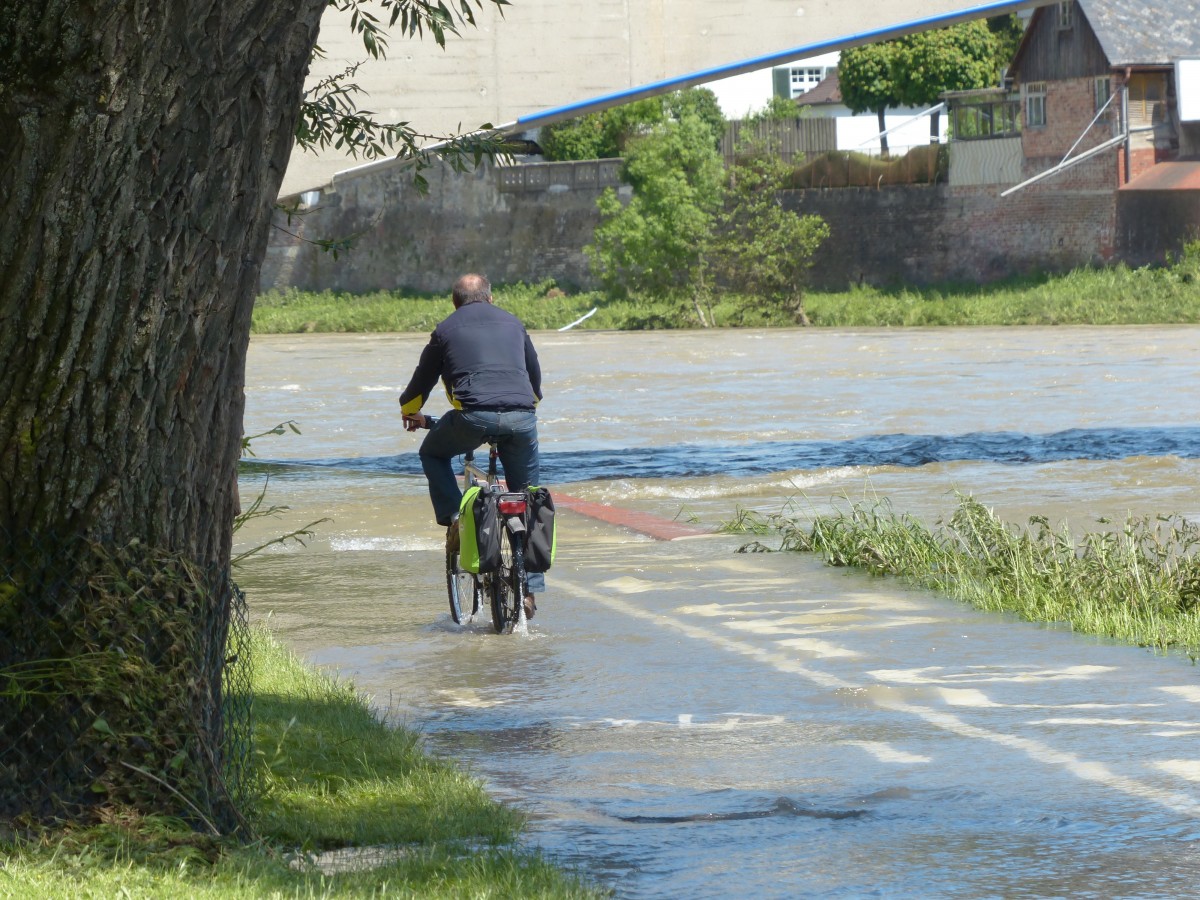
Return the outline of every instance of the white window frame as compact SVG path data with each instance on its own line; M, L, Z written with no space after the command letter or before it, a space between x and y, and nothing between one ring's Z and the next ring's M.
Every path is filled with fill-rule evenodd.
M1073 0L1064 0L1065 2L1057 2L1057 15L1056 19L1058 28L1064 30L1072 28L1074 23L1073 8L1074 4Z
M1047 126L1046 99L1046 82L1030 82L1022 85L1024 120L1024 128L1039 128Z
M1108 102L1112 95L1112 87L1111 78L1107 76L1102 76L1094 79L1094 111L1099 112Z
M795 99L813 88L826 77L827 70L823 67L801 66L797 66L789 68L789 76L790 96Z

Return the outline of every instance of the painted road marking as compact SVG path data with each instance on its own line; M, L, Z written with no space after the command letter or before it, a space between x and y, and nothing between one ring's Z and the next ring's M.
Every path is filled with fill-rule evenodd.
M859 747L880 761L886 763L911 764L926 764L932 762L931 758L927 756L914 754L896 748L886 742L868 741L844 741L845 744Z
M1200 782L1200 760L1164 760L1152 764L1157 768L1169 774L1195 782Z
M1172 686L1160 688L1164 692L1169 693L1186 701L1200 703L1200 686L1186 685L1188 686Z
M1061 711L1070 709L1095 710L1142 708L1160 708L1163 703L1106 703L1048 704L1000 703L992 700L980 690L961 688L936 688L937 693L947 705L980 708L1015 709L1049 709Z
M1064 769L1079 778L1136 798L1156 803L1178 814L1200 819L1200 801L1190 795L1163 788L1117 773L1102 763L1084 759L1073 753L1059 750L1039 740L1006 733L970 723L952 713L897 699L894 691L872 691L869 685L861 685L809 667L783 652L732 638L707 627L682 620L673 615L649 611L624 600L569 581L560 581L564 591L589 599L616 612L674 630L728 652L735 653L772 667L781 672L801 677L822 688L866 694L880 708L919 719L945 732L1007 748L1045 765ZM982 680L1023 681L1051 681L1066 678L1087 678L1112 669L1104 666L1078 666L1060 670L1028 670L1002 674L993 668L981 667ZM915 674L934 671L930 669L888 670L869 674L877 678L883 673L901 675L916 679L917 683L927 683L938 680Z
M1038 669L1031 666L1013 667L1012 671L989 666L969 667L965 670L947 670L942 667L930 667L902 670L877 670L867 673L881 681L900 684L937 684L949 681L1032 683L1047 681L1074 680L1087 680L1116 668L1106 666L1081 665L1058 669Z

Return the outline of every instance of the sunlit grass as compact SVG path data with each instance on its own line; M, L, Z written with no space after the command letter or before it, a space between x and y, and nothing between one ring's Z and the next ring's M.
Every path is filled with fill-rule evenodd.
M247 845L196 834L180 821L131 817L115 811L106 825L1 844L0 897L29 898L474 897L596 897L605 895L516 843L524 823L519 812L490 800L480 783L444 761L425 755L414 732L384 726L349 684L308 667L262 630L254 631L252 646L258 800L249 815L258 840ZM336 870L316 865L316 853L347 847Z
M805 301L814 324L843 326L1032 325L1126 325L1200 322L1200 286L1191 273L1190 264L1167 268L1132 269L1122 266L1103 269L1081 269L1056 277L1041 276L987 284L942 285L925 288L904 287L889 289L866 287L843 293L811 293Z
M1200 253L1197 249L1170 267L1081 269L1059 276L1025 277L987 284L970 283L884 288L866 286L839 292L809 291L804 302L813 326L844 327L1059 325L1123 325L1200 323ZM341 332L428 332L453 309L447 293L435 296L385 292L356 295L332 292L310 293L292 289L261 294L254 309L254 333ZM582 330L634 330L698 327L690 302L638 297L614 300L598 292L565 292L550 282L495 287L496 303L517 315L531 331L563 328L596 308L595 314L576 327ZM762 300L718 292L705 311L720 327L767 327L795 325L790 316Z
M830 565L858 567L874 575L899 577L908 583L936 590L985 610L1012 612L1032 621L1069 624L1074 630L1164 650L1181 649L1195 656L1200 647L1200 526L1178 516L1129 517L1121 524L1099 519L1100 529L1075 537L1066 523L1055 529L1044 517L1033 517L1025 528L1003 522L976 499L961 495L956 512L932 528L912 516L896 513L886 501L859 502L806 521L790 514L767 515L743 511L723 528L728 533L752 533L777 539L778 548L758 540L742 549L753 551L777 549L820 553Z

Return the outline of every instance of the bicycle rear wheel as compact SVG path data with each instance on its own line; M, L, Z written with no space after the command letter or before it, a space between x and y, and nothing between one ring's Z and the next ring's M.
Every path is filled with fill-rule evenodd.
M497 633L510 633L520 620L523 612L524 584L525 580L524 563L524 532L514 533L505 527L501 542L501 566L488 576L487 583L491 603L493 627Z
M463 624L471 619L479 610L481 599L481 589L476 576L459 568L459 551L446 548L446 576L450 610L453 621L458 624Z

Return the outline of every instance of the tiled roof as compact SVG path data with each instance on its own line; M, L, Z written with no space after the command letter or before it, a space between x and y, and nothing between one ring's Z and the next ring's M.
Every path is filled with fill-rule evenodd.
M1077 0L1112 66L1169 64L1179 57L1200 55L1200 3L1195 0Z
M1167 161L1158 163L1120 188L1121 191L1156 191L1183 190L1200 191L1200 161Z
M831 69L824 79L808 91L795 98L795 102L799 106L830 105L842 104L842 98L840 92L840 86L836 69Z

